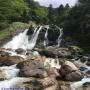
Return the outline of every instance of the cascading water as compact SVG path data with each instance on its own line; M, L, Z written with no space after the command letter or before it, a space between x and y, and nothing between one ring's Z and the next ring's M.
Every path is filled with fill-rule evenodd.
M47 46L49 41L48 40L48 31L49 27L48 25L44 38L44 47L46 47Z
M57 25L56 28L57 29L59 29L60 34L59 35L57 41L56 39L57 44L56 47L60 47L62 39L63 33L63 29L58 27ZM46 31L44 38L44 46L47 47L49 43L48 36L48 29L51 27L47 26L45 27L47 28Z
M36 43L36 42L38 38L39 33L42 28L42 26L37 30L36 30L32 36L32 37L28 43L27 45L27 49L33 49L35 47Z
M16 49L21 48L25 49L25 45L29 42L27 42L28 38L28 36L26 35L28 31L28 29L27 29L22 33L21 33L13 38L12 40L5 45L3 47L7 49L7 48Z
M34 32L31 37L31 38L27 35L28 31L28 29L27 29L22 33L21 33L13 38L12 41L8 42L6 45L2 46L7 49L7 48L11 48L13 50L11 51L6 50L6 52L11 53L11 55L14 55L24 57L25 55L24 56L22 55L17 54L15 51L15 49L21 48L25 50L30 49L30 50L34 48L36 44L38 37L39 34L42 28L42 25L41 28L40 26L38 30L37 27L34 31ZM30 79L17 77L18 72L19 74L19 69L16 68L16 65L11 65L13 66L8 66L0 67L0 71L1 69L5 74L6 79L7 79L9 80L0 81L0 90L5 87L8 88L6 87L10 88L16 86L14 85L18 83L22 83L26 80L27 81ZM71 86L71 90L82 90L82 85L86 82L90 82L90 78L85 77L85 78L80 81L72 83ZM45 63L45 65L50 64L52 68L53 67L59 69L60 69L61 65L60 67L59 61L60 60L56 59L47 58L45 61L44 65ZM56 27L60 32L60 33L57 39L57 43L56 47L60 47L62 39L63 33L63 29L60 28L56 26ZM48 35L49 37L48 31L50 27L48 26L46 26L47 29L45 33L44 40L44 46L47 47L49 42ZM90 67L86 66L86 63L84 64L81 63L79 59L78 61L75 61L76 65L81 67L82 66L83 66L89 70L90 70ZM35 53L33 54L38 56L38 52L33 52Z
M60 31L60 34L57 40L57 43L59 43L55 46L60 47L62 39L63 33L63 29L56 26Z
M76 82L72 84L71 85L71 90L83 90L82 86L83 86L84 83L89 82L90 82L90 78L85 78L80 81Z
M37 30L36 28L33 34L31 39L29 41L29 36L27 35L28 29L27 29L22 33L21 33L13 38L12 41L9 42L5 45L2 47L7 48L16 49L21 48L26 50L27 49L33 49L36 43L38 36L39 33L42 28L42 26Z

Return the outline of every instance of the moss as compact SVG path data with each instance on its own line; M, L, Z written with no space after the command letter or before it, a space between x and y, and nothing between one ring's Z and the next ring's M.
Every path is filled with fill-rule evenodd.
M78 46L70 46L71 49L75 50L75 52L79 53L83 53L85 51L83 49Z

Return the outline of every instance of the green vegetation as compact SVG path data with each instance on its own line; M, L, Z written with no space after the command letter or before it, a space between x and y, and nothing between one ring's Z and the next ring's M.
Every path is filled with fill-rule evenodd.
M66 6L60 5L59 7L55 8L54 9L52 5L51 4L48 8L43 6L40 6L38 2L36 2L33 0L0 0L0 36L6 32L8 32L9 27L11 27L15 28L21 26L19 27L30 25L29 22L33 21L38 24L55 24L61 27L63 27L64 31L66 37L70 37L74 39L79 42L79 45L83 47L89 48L90 46L90 15L90 0L78 0L77 4L71 8L67 3Z

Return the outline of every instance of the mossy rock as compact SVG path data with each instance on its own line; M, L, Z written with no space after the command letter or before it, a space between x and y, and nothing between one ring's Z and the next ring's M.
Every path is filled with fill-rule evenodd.
M85 51L83 49L78 46L70 46L69 49L72 50L73 50L77 53L83 53Z

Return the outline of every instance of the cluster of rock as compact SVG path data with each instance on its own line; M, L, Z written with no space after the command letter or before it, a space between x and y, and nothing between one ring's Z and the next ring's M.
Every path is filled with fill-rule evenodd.
M30 79L30 81L24 83L21 85L25 87L25 90L70 90L70 85L72 82L79 81L85 77L83 76L87 75L81 71L80 70L75 64L74 65L73 59L77 53L80 53L78 49L76 53L76 51L75 49L67 48L54 48L50 47L46 49L39 49L35 48L35 49L31 51L27 51L26 54L26 58L23 58L19 56L11 56L10 53L6 52L5 53L5 49L1 49L0 52L0 80L4 80L7 79L7 75L5 75L5 70L1 69L1 67L6 66L16 65L16 68L20 70L17 76L20 77L25 77ZM14 52L17 52L17 54L21 54L25 52L23 49L18 49ZM83 88L86 88L87 85L89 89L89 87L90 83L85 83L83 86ZM60 65L57 69L57 64L58 66L56 59L58 58ZM86 59L82 57L82 61ZM82 89L85 90L90 90L88 89Z

